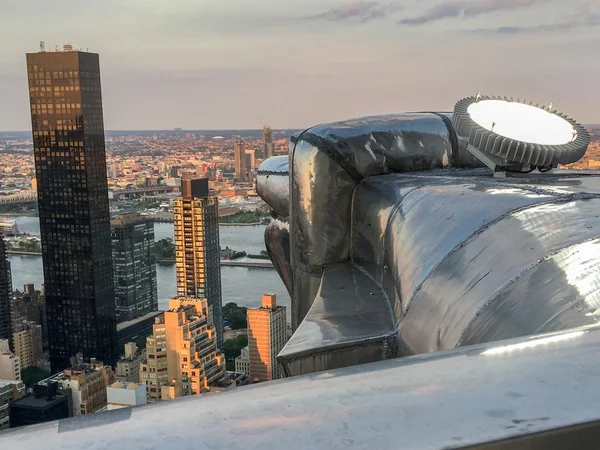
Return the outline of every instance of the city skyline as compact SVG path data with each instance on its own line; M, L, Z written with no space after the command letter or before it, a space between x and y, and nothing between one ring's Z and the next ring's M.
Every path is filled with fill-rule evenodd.
M590 0L578 0L568 3L557 0L499 0L452 2L442 0L385 2L314 0L281 4L262 1L245 4L153 0L142 5L112 1L87 4L85 12L92 26L74 20L82 11L70 7L70 0L59 0L51 5L37 0L29 0L5 6L0 23L0 36L10 40L11 46L0 49L0 117L0 130L24 130L28 128L27 110L21 106L26 95L22 53L35 50L40 39L45 41L48 49L68 43L101 53L107 129L251 129L260 127L259 116L275 129L300 128L350 117L391 112L450 109L458 99L478 91L519 97L543 104L551 103L585 123L599 123L600 118L594 105L584 99L600 97L600 86L596 80L600 62L590 56L600 40L600 5ZM60 13L61 18L73 18L71 28L49 29L45 20ZM32 19L27 13L33 6L41 13ZM319 109L313 106L318 97Z

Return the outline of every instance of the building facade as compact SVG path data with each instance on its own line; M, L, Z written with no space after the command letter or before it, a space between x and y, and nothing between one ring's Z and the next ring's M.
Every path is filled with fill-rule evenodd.
M245 167L244 171L245 177L245 181L249 182L253 180L253 176L255 165L255 154L254 150L245 150Z
M0 342L0 379L13 380L17 381L21 380L21 367L20 358L10 350L9 339L2 339Z
M249 374L251 378L261 381L268 381L283 378L284 374L282 369L275 359L287 341L286 316L286 307L276 305L276 294L265 294L262 298L262 307L257 309L248 309L248 334Z
M246 181L245 174L245 143L241 140L237 140L234 144L234 152L235 178L239 181Z
M29 367L40 365L43 361L43 349L42 326L32 322L24 321L17 325L13 334L13 340L14 352L20 359L21 369L25 369Z
M216 331L209 321L209 308L206 300L187 298L177 298L169 300L169 310L156 320L153 335L147 338L147 360L140 367L140 382L146 384L147 388L148 401L153 402L182 396L197 395L210 390L210 386L218 382L225 375L225 359L222 353L217 353L216 338Z
M135 214L115 216L111 221L111 231L114 274L116 313L117 323L133 320L158 310L158 303L156 269L156 258L154 250L154 221L150 218Z
M272 129L268 126L263 126L263 141L264 145L263 150L263 160L271 157L274 155L273 146Z
M209 196L208 179L197 179L193 180L185 179L182 183L182 198L174 200L174 219L177 285L177 292L179 297L188 297L207 300L210 310L211 323L216 328L218 348L221 348L223 340L222 297L221 287L218 198L214 196Z
M42 423L66 418L70 416L69 405L69 400L66 394L59 391L58 381L43 380L33 386L33 394L23 397L10 404L10 422L11 428Z
M48 323L49 355L53 373L69 366L69 358L80 351L87 358L96 357L114 364L117 355L115 309L105 148L99 58L97 54L72 50L65 46L66 51L27 53L27 63L38 199Z
M10 404L22 397L25 393L25 386L21 381L7 380L0 379L0 431L10 428Z
M126 382L117 381L108 387L107 388L107 410L111 410L144 405L147 403L146 385Z
M13 292L11 305L12 323L13 330L17 329L22 322L32 322L41 325L43 342L47 342L47 331L46 308L43 292L40 290L36 290L34 284L25 284L22 291L17 289Z
M61 391L70 393L71 416L80 416L105 410L107 406L106 388L115 382L115 377L112 368L103 364L103 363L92 359L89 364L81 364L67 369L51 378L57 382Z
M12 284L10 266L6 252L6 245L1 233L0 236L0 339L5 339L12 340L11 313L11 304Z
M118 381L125 382L132 382L139 383L140 379L139 377L141 364L146 360L146 349L141 350L137 348L135 342L130 342L125 345L125 353L123 358L120 358L116 365L115 376Z
M239 373L243 373L249 376L250 370L249 347L247 346L241 350L240 356L236 357L235 362L235 371Z

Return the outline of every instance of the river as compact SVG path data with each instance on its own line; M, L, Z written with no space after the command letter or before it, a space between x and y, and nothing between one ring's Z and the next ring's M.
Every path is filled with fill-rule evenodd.
M272 269L244 268L239 267L221 267L222 289L223 304L234 302L241 306L252 308L260 306L262 293L275 293L279 304L287 307L288 321L291 313L289 295L276 271ZM220 226L220 242L222 248L227 247L249 253L257 254L264 249L264 226ZM22 289L24 284L34 283L38 289L43 282L42 257L33 256L9 255L14 289ZM159 308L165 310L168 305L168 299L176 295L176 284L175 265L157 265L157 277ZM39 221L38 217L10 216L17 221L20 232L39 236ZM172 238L174 233L173 224L157 223L155 227L155 239Z

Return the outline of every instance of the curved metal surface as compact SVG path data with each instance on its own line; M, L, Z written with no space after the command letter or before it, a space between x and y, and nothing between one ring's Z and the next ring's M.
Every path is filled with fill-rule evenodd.
M262 163L257 171L257 178L256 185L257 193L268 203L278 216L285 218L289 216L289 160L288 156L276 156L268 159Z
M290 158L290 260L293 329L298 332L280 354L280 361L288 366L288 374L339 367L346 364L339 356L345 347L349 362L391 357L384 349L396 337L399 356L449 349L460 345L558 330L598 322L598 271L600 256L594 241L600 237L600 177L574 173L519 176L509 179L495 179L473 159L461 160L460 148L454 148L453 130L448 125L451 115L426 113L364 118L316 127L293 137ZM387 311L387 316L359 325L369 306L375 311ZM345 276L354 288L351 296L347 290L326 288ZM357 342L365 341L365 354L357 358ZM336 358L321 357L335 346ZM585 275L574 276L574 270L585 269ZM368 291L368 299L355 294Z
M592 328L528 339L505 341L416 357L385 361L234 389L217 394L208 394L156 404L95 414L12 430L0 435L0 448L25 450L64 449L198 449L382 449L457 449L461 448L546 450L550 448L595 449L600 437L600 391L596 386L600 371L600 330Z
M290 261L289 223L283 221L279 219L275 219L265 228L265 243L270 259L285 285L288 292L291 296L292 290L292 271Z
M295 330L307 314L317 293L323 267L348 261L350 257L350 223L353 193L357 184L366 177L387 173L442 168L456 162L454 156L457 149L453 148L452 133L447 117L431 113L380 116L364 118L314 127L294 137L290 159L290 229L291 261L293 269L292 322ZM480 167L480 162L471 160L467 163Z

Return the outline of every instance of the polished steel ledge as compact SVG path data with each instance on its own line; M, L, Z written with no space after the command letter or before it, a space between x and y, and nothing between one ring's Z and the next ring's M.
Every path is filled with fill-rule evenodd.
M25 450L62 449L223 449L394 449L403 448L415 450L472 448L489 449L595 449L600 441L600 389L596 388L600 374L600 330L588 327L548 335L485 344L414 357L384 361L246 387L227 392L183 399L131 409L125 409L12 430L0 436L0 448Z

